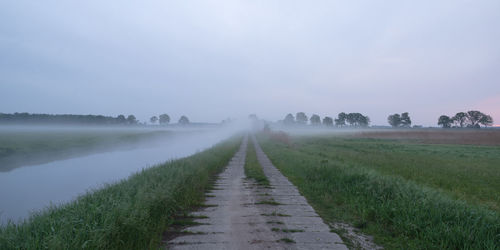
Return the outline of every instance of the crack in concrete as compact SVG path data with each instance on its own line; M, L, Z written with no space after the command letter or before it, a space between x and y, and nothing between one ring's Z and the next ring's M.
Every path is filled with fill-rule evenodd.
M244 168L247 149L248 136L245 136L239 150L232 159L225 170L219 176L216 182L217 189L212 189L206 198L206 204L218 206L206 207L202 210L191 214L196 217L195 222L204 224L187 227L185 230L204 233L182 235L169 241L166 246L169 249L201 249L205 250L214 249L347 249L338 235L331 232L329 228L315 212L303 196L301 196L295 186L275 168L262 150L253 136L250 137L256 150L258 160L270 182L271 189L258 185L252 180L245 177Z

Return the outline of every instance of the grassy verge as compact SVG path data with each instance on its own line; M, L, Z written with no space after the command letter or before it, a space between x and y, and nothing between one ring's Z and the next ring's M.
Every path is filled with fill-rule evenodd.
M261 166L258 161L256 153L255 148L251 140L248 141L247 151L244 169L247 178L251 178L255 180L259 185L268 186L270 185L269 181L265 175Z
M158 248L164 230L174 222L174 218L177 213L190 209L200 204L204 198L204 192L211 184L211 178L225 167L238 148L241 139L233 138L198 154L144 170L122 181L94 191L80 197L73 202L62 206L50 208L34 215L23 223L18 225L10 224L6 226L0 227L0 249L145 249Z
M363 146L364 142L354 145L345 145L346 150L358 151L359 157L367 156L366 162L355 161L348 157L342 158L343 154L350 155L337 149L330 154L326 153L330 140L311 146L321 138L300 139L294 138L292 147L260 137L263 149L280 171L292 181L327 222L347 222L367 233L375 236L375 241L387 248L410 249L497 249L500 244L500 218L497 212L458 200L442 191L414 181L410 181L395 174L389 174L370 168L373 164ZM385 154L386 161L392 161L391 154Z

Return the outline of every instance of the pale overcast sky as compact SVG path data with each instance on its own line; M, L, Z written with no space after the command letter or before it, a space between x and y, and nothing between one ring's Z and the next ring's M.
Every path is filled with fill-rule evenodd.
M228 117L248 116L249 112L270 120L282 119L287 113L303 112L334 116L341 112L360 112L369 116L374 124L386 125L387 115L397 112L409 112L414 124L435 125L439 115L477 109L493 116L496 124L500 124L500 1L492 0L346 1L295 1L291 0L147 1L110 0L106 1L0 0L0 112L61 113L119 115L135 114L141 121L165 111L175 119L184 114L194 121L218 122Z

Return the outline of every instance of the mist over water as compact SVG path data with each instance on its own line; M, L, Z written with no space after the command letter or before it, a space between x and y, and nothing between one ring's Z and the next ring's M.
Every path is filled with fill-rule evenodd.
M150 141L132 149L101 153L25 167L17 168L8 172L0 172L0 223L4 224L9 220L16 222L27 217L33 211L38 211L52 204L58 205L70 201L89 190L101 187L106 183L112 183L125 178L138 171L172 159L188 156L208 148L242 130L241 126L206 129L201 131L179 132L173 132L173 136L162 140Z

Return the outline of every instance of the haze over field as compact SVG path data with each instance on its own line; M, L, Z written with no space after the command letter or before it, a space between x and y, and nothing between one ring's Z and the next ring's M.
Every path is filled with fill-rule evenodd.
M134 114L141 120L167 111L175 120L185 114L193 121L219 122L229 116L236 117L256 113L260 117L271 120L283 119L286 114L301 111L333 116L341 112L360 112L369 116L373 125L386 124L387 114L409 112L415 124L436 126L437 118L443 114L452 115L460 111L477 109L491 115L497 125L500 120L500 87L498 73L500 66L500 0L464 1L256 1L153 1L132 3L120 1L16 1L0 1L0 112L103 114L107 115Z

